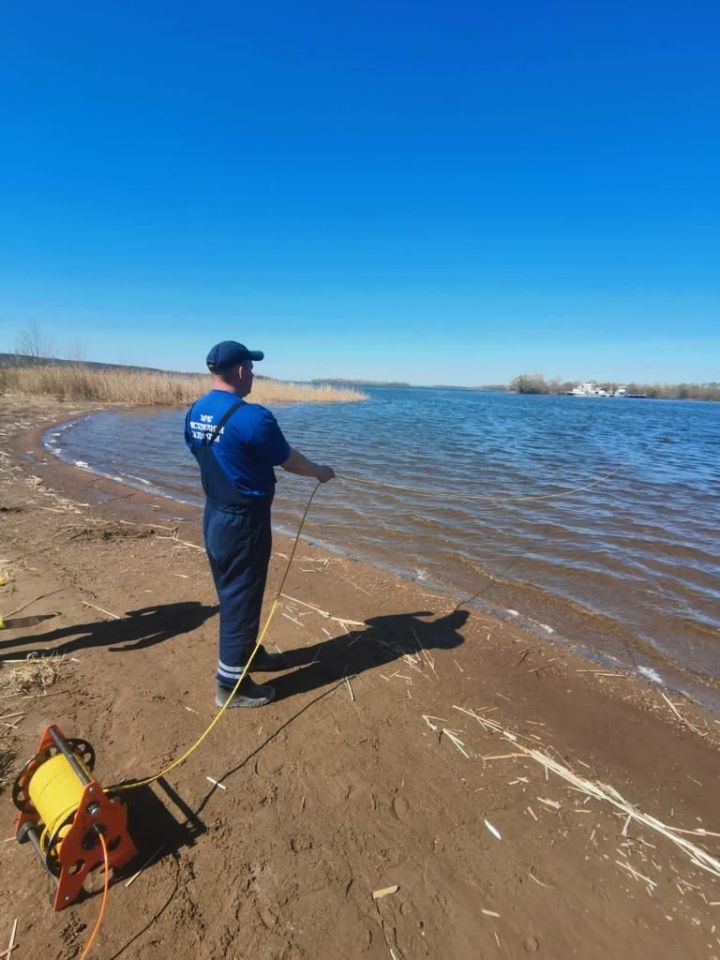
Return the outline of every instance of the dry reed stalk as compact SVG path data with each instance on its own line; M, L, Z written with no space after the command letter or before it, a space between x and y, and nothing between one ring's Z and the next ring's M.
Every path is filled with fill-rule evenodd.
M420 642L415 629L412 632L417 648L417 655L421 661L424 660L438 679L436 670L435 669L435 663L434 658L430 655L429 651L424 648Z
M431 715L421 715L427 726L434 732L441 733L441 728L432 723L433 719L441 723L446 723L442 718L438 718Z
M63 590L63 586L44 594L39 595L24 603L20 606L14 609L3 617L8 621L14 616L28 607L37 602L48 597L55 595Z
M445 735L461 754L470 760L470 755L466 752L464 743L461 741L456 733L445 728L442 728L441 733Z
M701 731L683 717L669 698L661 691L661 696L669 706L678 719L692 731L697 735L704 739L707 735L707 733Z
M619 815L629 816L635 821L664 836L685 853L693 864L716 878L720 878L720 860L684 838L679 830L672 828L656 818L639 810L630 803L612 786L589 780L576 774L567 767L537 749L531 749L518 742L518 735L501 727L498 723L476 714L471 710L453 705L455 709L477 720L483 729L500 734L505 739L514 744L517 749L543 767L546 774L552 772L585 794L607 803L619 811Z
M141 866L137 872L133 876L129 878L125 884L126 888L130 886L140 875L154 860L157 856L164 848L166 844L162 843Z
M114 620L120 620L123 618L119 615L115 614L96 605L88 601L82 600L81 601L82 604L99 612L109 617Z
M180 539L177 535L170 536L158 535L157 534L156 539L163 540L170 540L180 545L204 552L204 547L198 545L188 541Z
M529 871L528 875L534 882L542 887L546 888L551 889L551 886L541 881L530 871Z
M401 659L412 669L423 676L423 671L420 665L420 658L416 655L405 653L401 655ZM396 650L396 646L380 641L382 645L387 647L395 652Z
M490 761L507 759L518 758L524 758L525 755L521 753L508 753L510 754L488 755L482 755L480 759L484 761Z
M348 618L332 616L329 612L311 604L283 593L281 597L292 602L297 603L310 609L322 617L339 623L344 626L347 625L366 627L365 621L356 621Z
M658 884L654 881L635 870L630 864L623 861L614 860L616 861L614 862L627 871L635 879L646 883L652 891Z
M388 895L391 895L399 890L399 885L396 884L394 885L378 889L372 892L372 896L373 900L378 900Z
M0 955L5 960L10 960L11 955L16 946L15 940L18 924L18 918L15 918L13 924L7 948Z
M349 584L355 589L361 592L370 597L374 597L373 596L372 592L364 588L360 584L346 576L341 573L336 569L334 574ZM327 565L321 569L327 570L328 569Z
M302 622L294 618L287 613L283 611L282 616L289 620L303 629L307 629Z
M677 834L701 836L702 837L708 836L709 837L720 837L720 833L706 830L703 828L696 828L691 830L676 828L670 828Z
M441 739L444 734L448 739L463 756L470 759L470 755L464 750L465 744L460 739L457 733L444 727L437 726L431 721L435 720L441 723L445 723L444 719L428 715L421 715L427 726L434 732L438 734L438 739Z
M224 791L228 790L226 786L210 776L206 776L206 780L212 784L215 787Z

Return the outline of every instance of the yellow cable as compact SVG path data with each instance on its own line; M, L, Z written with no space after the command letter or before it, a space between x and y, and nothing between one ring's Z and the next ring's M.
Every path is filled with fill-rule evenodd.
M183 754L157 773L138 781L115 785L108 789L114 792L128 791L155 782L184 763L209 735L225 712L240 686L259 648L262 644L277 607L297 546L310 506L320 485L319 481L314 488L308 500L297 531L289 559L270 611L252 652L240 676L225 702L213 718L208 726ZM336 474L339 479L425 496L452 496L457 499L499 502L555 499L583 491L606 481L619 472L619 467L610 473L583 486L573 488L553 494L522 496L518 497L458 495L448 491L434 491L418 488L407 487L364 479L350 475Z
M234 687L223 705L216 714L209 725L192 745L180 756L159 772L144 779L125 784L121 784L108 788L113 792L126 791L150 784L163 777L182 764L203 742L211 732L222 716L239 688L266 633L275 611L278 601L277 597L273 602L272 607L254 649Z
M295 554L300 535L312 501L320 485L319 481L310 495L298 528L290 555L279 587L277 591L270 611L252 652L240 676L225 702L213 718L209 725L184 753L169 764L159 772L141 780L112 786L108 790L114 792L127 791L151 784L171 772L187 760L209 735L225 712L240 686L259 648L262 644L276 609Z

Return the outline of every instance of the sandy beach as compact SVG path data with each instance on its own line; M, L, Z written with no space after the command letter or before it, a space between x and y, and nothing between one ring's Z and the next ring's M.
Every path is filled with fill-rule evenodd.
M659 686L602 667L519 627L456 606L455 599L301 541L266 646L286 652L287 668L272 677L279 696L269 708L226 715L206 743L167 779L129 800L141 863L152 860L129 887L135 863L114 884L93 957L309 960L313 958L554 958L720 958L720 817L718 809L720 723ZM0 607L2 788L0 951L18 919L16 958L78 957L98 913L102 870L93 877L91 897L57 914L47 904L49 883L31 849L14 842L13 780L49 722L94 744L101 784L150 775L185 750L213 718L217 603L201 543L199 512L52 460L40 443L44 429L92 408L5 396L0 414L0 577ZM54 683L21 689L27 654L53 658ZM285 569L292 542L276 536L267 598L273 598Z

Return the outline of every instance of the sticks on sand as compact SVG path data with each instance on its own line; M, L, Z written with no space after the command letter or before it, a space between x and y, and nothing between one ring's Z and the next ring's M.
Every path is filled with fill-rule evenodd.
M682 831L674 829L656 818L639 810L628 801L611 785L599 783L578 775L567 767L538 749L526 747L520 743L517 735L503 728L498 722L482 716L471 710L453 705L455 709L475 719L487 731L497 733L513 744L514 748L543 767L545 771L554 773L580 792L609 804L627 818L663 835L688 856L693 864L715 877L720 879L720 860L684 837Z

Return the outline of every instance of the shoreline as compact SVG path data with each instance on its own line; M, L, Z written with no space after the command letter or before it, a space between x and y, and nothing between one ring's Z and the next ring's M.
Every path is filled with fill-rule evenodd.
M319 658L274 678L279 699L266 709L225 717L206 748L172 774L173 788L205 824L206 834L161 856L132 888L114 885L99 948L110 957L133 937L132 956L170 958L179 935L192 955L213 958L253 952L269 957L389 956L465 958L540 955L590 958L712 956L720 883L666 838L573 791L472 714L597 783L609 784L638 809L683 830L720 830L716 809L720 724L676 695L668 706L659 687L591 663L554 641L480 611L453 611L453 599L302 540L268 644L286 651L308 650ZM51 698L22 697L22 720L8 738L16 758L33 754L42 726L56 720L69 736L85 736L98 750L100 776L106 782L147 773L188 745L211 718L216 637L215 602L200 539L199 511L50 459L38 446L59 412L38 403L18 414L4 408L0 417L5 452L0 461L1 564L13 578L0 592L1 613L35 600L18 618L47 618L0 631L3 656L16 661L31 648L67 651ZM28 849L7 843L0 926L19 916L21 949L72 957L97 909L95 898L54 915L42 903L45 879ZM267 597L276 590L288 555L289 540L276 534ZM13 811L6 784L2 810L3 836L12 836ZM689 839L717 858L719 840L696 833ZM375 903L370 892L397 883L400 892ZM206 776L225 782L227 790L208 789ZM76 404L70 416L91 411ZM627 873L625 862L648 883Z
M643 636L628 623L527 580L509 577L473 563L474 575L479 588L471 598L468 591L460 592L452 583L435 578L417 579L390 557L357 556L347 544L329 542L325 539L304 534L304 540L336 555L375 566L408 583L416 583L445 594L455 602L463 601L478 612L534 632L608 670L621 671L634 677L657 685L658 689L682 696L716 718L720 718L720 681L711 674L700 672L689 665L672 659L657 646L650 637ZM186 511L202 510L202 506L178 498L158 488L147 488L148 481L138 477L127 480L109 475L60 456L49 444L42 444L42 434L33 436L34 457L50 455L54 462L92 477L91 483L96 484L98 478L120 485L113 495L111 485L107 496L128 497L128 491L169 502L187 519ZM294 533L275 519L274 529L280 536L293 538ZM67 426L85 415L63 420L54 426ZM133 500L142 509L142 499L137 497ZM105 405L93 412L108 410ZM73 482L66 474L64 482Z

